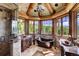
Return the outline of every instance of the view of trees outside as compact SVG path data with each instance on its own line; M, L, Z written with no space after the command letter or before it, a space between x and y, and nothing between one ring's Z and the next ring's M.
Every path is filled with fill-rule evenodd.
M57 31L58 35L61 35L61 30L62 32L61 26L64 26L62 27L63 29L63 35L68 35L69 33L69 16L66 16L62 18L62 23L60 18L58 21L57 26ZM52 20L45 20L47 21L42 21L42 25L41 34L52 34ZM38 29L39 21L29 21L29 34L33 34L33 29L36 35L38 33ZM21 19L19 20L18 21L18 22L17 26L18 24L18 30L19 34L24 34L24 23ZM77 18L78 19L77 21L78 25L77 23L77 30L78 28L79 29L79 19L78 18L79 18L78 16ZM78 31L78 35L79 34L79 30ZM60 24L63 23L63 25ZM33 25L34 22L34 27Z
M17 23L18 30L19 35L20 34L24 34L24 24L23 20L19 19L21 20L18 20L18 25Z
M34 31L35 29L35 34L38 34L38 21L33 22L35 23L35 27L33 28L35 28Z
M29 21L29 34L33 34L33 22L35 21Z
M42 29L41 33L44 34L51 34L52 32L52 21L50 20L46 20L48 21L42 21ZM39 21L34 21L29 21L29 33L32 34L33 34L33 22L34 22L34 31L36 35L38 32L39 27L38 29Z
M60 18L59 20L58 18L57 29L57 34L60 35L61 35L61 30L62 32L61 26L63 29L63 35L68 35L69 33L69 16L66 16L62 18L62 22ZM60 24L62 23L63 25Z
M63 25L62 25L61 24L61 19L59 19L57 24L58 28L57 26L57 31L58 35L61 35L61 30L62 32L61 27L61 26L63 26L63 35L68 35L69 33L69 18L70 17L66 16L62 18L62 21ZM45 20L47 21L42 21L42 28L41 33L44 34L52 34L52 20ZM35 31L35 34L38 33L38 22L40 21L29 21L29 33L32 34L33 34L33 30ZM24 34L24 22L21 20L19 20L18 23L18 30L19 34ZM77 23L77 29L79 29L79 22L78 24L79 20L77 16L78 21L77 19L77 21L78 25ZM34 23L35 24L33 29L33 24ZM79 30L78 33L79 35Z
M69 16L64 16L66 17L63 17L62 21L63 19L63 35L68 35L69 33Z
M79 39L79 12L77 15L77 36Z
M57 28L57 34L60 35L61 35L61 19L58 19Z
M57 29L57 34L60 35L61 35L61 30L62 32L61 27L62 25L63 27L63 35L68 35L69 33L69 16L66 16L62 18L62 23L60 18L59 20L58 18ZM23 20L19 19L18 21L13 21L12 28L12 32L16 32L17 30L18 27L18 33L20 34L24 34L24 24ZM52 20L45 20L47 21L42 21L42 28L41 33L44 34L52 34ZM33 22L34 22L35 26L34 24L34 27L35 34L38 33L38 29L39 21L34 21L29 21L29 33L32 34L33 34ZM79 14L77 14L77 37L79 37ZM60 24L63 23L63 25ZM17 29L16 27L17 25ZM13 24L14 24L14 25L13 26Z
M52 34L52 20L48 20L46 21L42 21L42 29L41 33L44 34Z

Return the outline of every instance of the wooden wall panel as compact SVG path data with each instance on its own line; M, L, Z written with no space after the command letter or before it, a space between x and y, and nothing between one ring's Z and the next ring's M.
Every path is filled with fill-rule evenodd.
M71 36L76 38L76 33L77 35L76 28L76 22L77 16L76 11L72 11L74 12L69 12L69 33Z

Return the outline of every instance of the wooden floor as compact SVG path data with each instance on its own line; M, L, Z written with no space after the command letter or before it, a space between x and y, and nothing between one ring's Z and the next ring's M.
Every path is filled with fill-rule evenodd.
M53 47L50 49L45 48L36 46L37 45L33 45L31 46L23 52L20 54L23 56L60 56L61 54L59 49L57 47L56 49Z

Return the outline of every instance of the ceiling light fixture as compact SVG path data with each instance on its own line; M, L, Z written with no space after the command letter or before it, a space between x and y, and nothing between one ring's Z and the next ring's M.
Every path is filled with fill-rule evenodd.
M44 11L44 10L41 5L41 3L38 3L37 8L36 6L36 10L33 11L35 12L40 12Z
M56 3L55 5L57 8L58 4L58 3Z

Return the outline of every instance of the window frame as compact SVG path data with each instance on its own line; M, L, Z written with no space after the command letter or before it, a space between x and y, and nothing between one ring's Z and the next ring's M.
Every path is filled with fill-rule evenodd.
M36 33L35 33L35 21L38 21L38 31L40 32L40 35L52 35L52 31L51 34L42 34L40 31L42 31L42 25L44 25L42 24L43 21L48 21L48 20L40 20L39 22L38 20L34 20L34 21L33 20L31 20L28 22L33 21L33 33L32 34L29 32L29 35L34 35L35 34L36 35ZM50 21L52 21L52 23L53 23L53 20L51 19ZM52 27L53 27L53 24L52 24ZM52 28L50 29L53 30ZM39 30L41 30L39 31ZM41 24L40 23L41 23ZM30 26L29 26L30 27ZM38 34L39 34L39 33Z
M66 35L64 33L64 29L63 30L63 36L67 36L69 35L69 24L70 26L69 21L69 16L64 16L67 17L68 17L68 34ZM63 29L64 27L64 26L63 24ZM63 21L62 23L64 23ZM62 20L63 20L63 19L62 18Z
M64 17L68 17L69 19L69 15L66 15L66 16L59 18L61 23L61 27L60 31L61 29L60 33L61 31L60 35L58 33L58 29L57 32L57 36L63 36L65 37L66 36L66 38L69 34L68 32L68 35L65 35L64 36L64 31L63 27L64 27L63 23L63 19ZM68 19L68 23L69 23L71 23L69 21ZM70 24L69 24L69 28L70 28ZM69 30L67 31L69 32Z
M79 40L79 36L77 28L78 28L77 25L78 27L77 21L78 21L77 17L78 19L79 15L77 15L76 22L76 33L77 31L76 35ZM79 13L78 11L77 14Z
M24 28L25 30L24 20L20 19L18 19L17 22L18 22L17 27L19 23L22 23L24 25L23 28L23 32L21 34L19 31L19 27L18 30L19 35L24 34L25 33Z
M32 20L29 21L29 24L30 24L30 21L32 21L33 22L32 27L33 25L33 33L30 33L30 31L29 31L29 35L33 35L34 34L34 21ZM29 30L30 28L30 26L29 26Z

